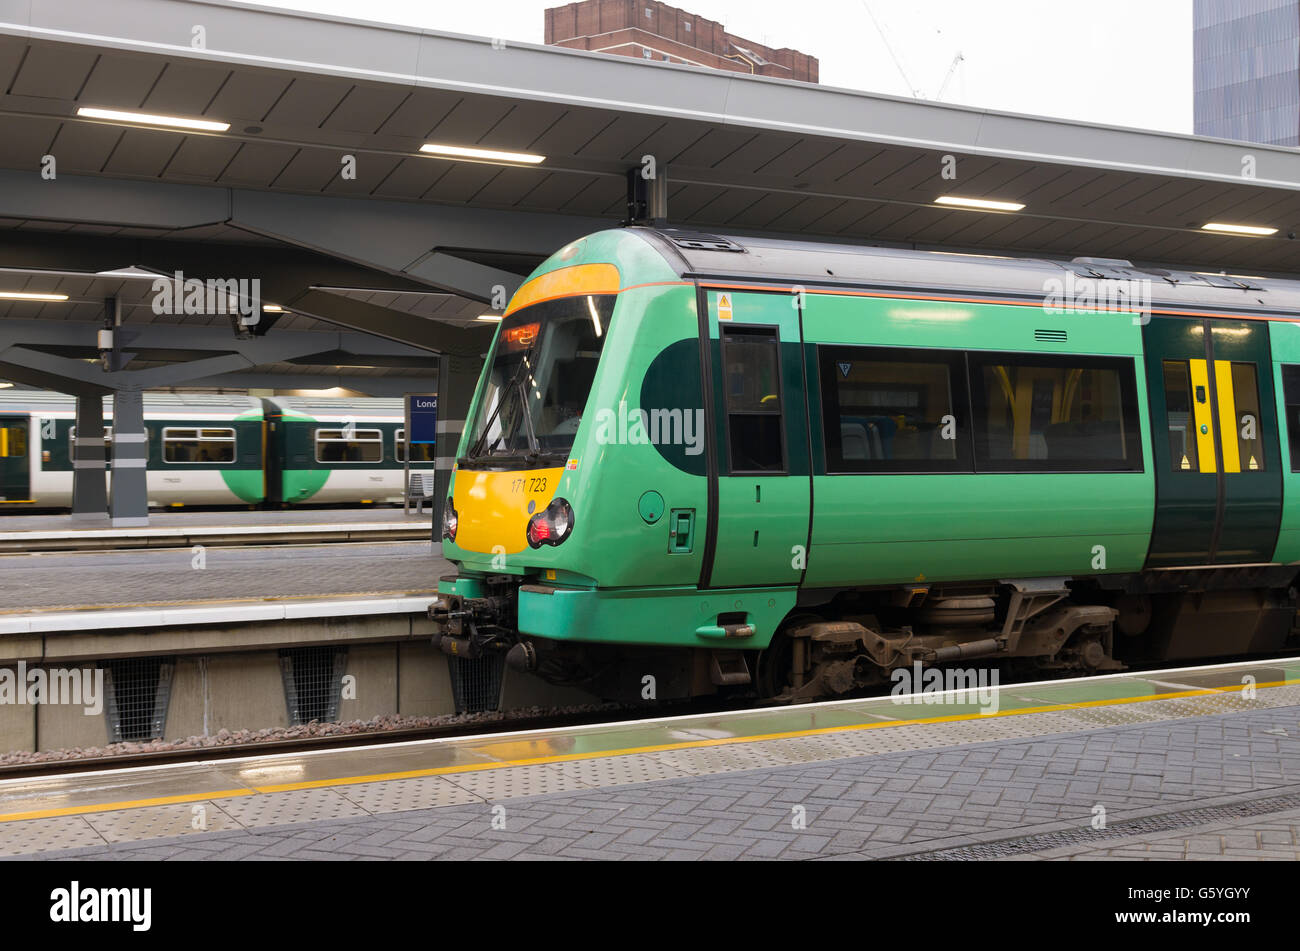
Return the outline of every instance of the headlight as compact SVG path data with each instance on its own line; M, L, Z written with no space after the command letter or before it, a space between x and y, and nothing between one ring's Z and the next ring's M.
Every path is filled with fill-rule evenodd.
M442 518L442 535L445 540L455 541L458 525L458 515L453 505L451 497L447 498L443 509Z
M571 534L574 523L574 513L569 503L564 498L555 498L544 511L536 514L531 518L527 526L526 535L529 546L535 550L544 545L559 545Z

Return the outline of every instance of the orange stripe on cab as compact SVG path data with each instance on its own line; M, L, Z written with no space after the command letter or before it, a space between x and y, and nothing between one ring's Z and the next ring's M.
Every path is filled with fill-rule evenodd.
M513 297L505 313L506 317L521 308L543 301L567 296L616 294L620 289L620 276L617 266L605 263L576 265L558 269L539 276L523 284Z

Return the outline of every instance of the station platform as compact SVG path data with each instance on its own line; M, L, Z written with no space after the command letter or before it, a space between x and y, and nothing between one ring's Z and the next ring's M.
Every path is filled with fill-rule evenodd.
M899 859L1300 858L1300 660L1290 659L996 687L996 703L889 697L600 725L0 782L0 855L75 860L132 859Z
M0 555L0 635L242 622L424 610L436 591L437 577L452 567L441 556L441 547L426 540L346 545L256 546L210 549L198 555L189 548L143 551Z
M329 508L279 511L225 509L217 511L170 511L150 513L148 527L114 528L106 518L83 519L66 514L45 515L17 514L0 516L0 553L12 553L190 547L194 545L221 546L256 544L289 544L430 539L433 531L430 512L405 514L402 508Z

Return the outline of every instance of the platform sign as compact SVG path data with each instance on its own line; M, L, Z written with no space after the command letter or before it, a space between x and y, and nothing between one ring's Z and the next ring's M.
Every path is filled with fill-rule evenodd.
M436 442L437 394L407 394L407 411L408 431L407 440L409 444L426 443L431 444Z
M403 448L405 495L405 510L409 513L411 490L410 465L410 446L416 444L436 444L437 420L437 394L427 393L406 394L405 401L405 444Z

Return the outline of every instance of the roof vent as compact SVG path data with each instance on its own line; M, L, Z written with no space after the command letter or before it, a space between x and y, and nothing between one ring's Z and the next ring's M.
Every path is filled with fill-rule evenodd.
M1132 268L1133 266L1131 261L1120 259L1096 257L1074 257L1071 262L1076 264L1089 265L1093 264L1107 266Z
M1201 283L1220 288L1250 290L1264 290L1265 288L1254 279L1237 275L1230 275L1225 272L1216 273L1204 272L1194 272L1193 278Z
M1035 340L1043 342L1066 342L1068 338L1067 331L1063 330L1035 329L1034 334Z
M711 234L682 232L662 232L679 247L691 250L697 250L745 253L745 249L739 245L725 238Z

